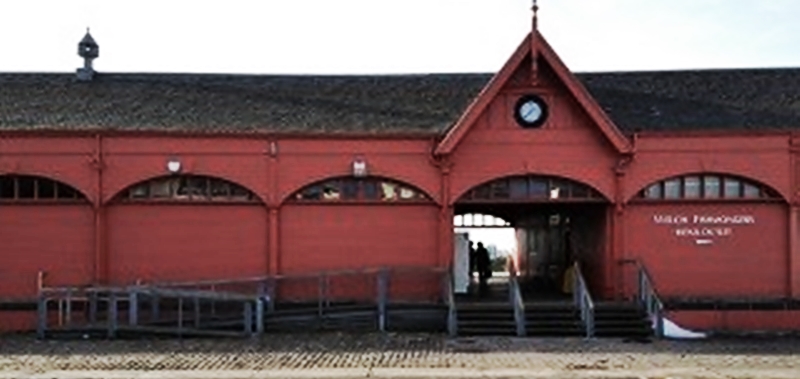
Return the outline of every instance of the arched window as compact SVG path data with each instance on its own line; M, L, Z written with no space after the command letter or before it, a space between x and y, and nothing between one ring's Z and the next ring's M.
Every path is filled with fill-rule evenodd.
M504 201L515 202L553 202L577 200L584 201L604 201L603 196L589 186L570 180L556 177L538 176L517 176L495 180L474 188L461 197L460 202L500 202Z
M19 175L4 175L0 177L0 202L25 202L29 201L44 202L56 202L83 201L87 199L83 194L71 186L48 178L35 176Z
M693 174L670 178L653 183L640 191L637 197L642 200L716 200L721 199L725 200L746 199L778 199L779 195L769 187L753 181L733 176L706 173L702 174Z
M326 180L309 185L294 194L291 200L298 203L315 202L422 202L430 202L430 198L420 190L406 184L391 180L373 177L362 178L348 177L343 177Z
M206 176L192 175L181 175L156 178L138 183L124 190L120 195L119 200L124 201L157 201L180 202L258 202L257 197L249 190L239 185L226 180Z

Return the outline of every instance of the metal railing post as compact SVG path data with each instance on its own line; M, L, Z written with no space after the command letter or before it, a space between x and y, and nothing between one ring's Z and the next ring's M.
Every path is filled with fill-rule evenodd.
M129 294L129 325L133 326L137 326L138 322L138 292L135 288Z
M183 299L182 297L178 297L178 307L177 311L178 315L178 334L179 338L182 338L183 332Z
M252 303L247 300L244 304L244 316L243 314L244 320L244 333L247 335L252 336L253 334L252 321L253 323L253 316Z
M44 339L46 335L46 331L48 323L48 316L47 307L48 299L44 294L40 292L39 297L37 303L37 313L38 317L37 322L37 338Z
M378 327L379 331L386 332L387 305L388 285L388 270L382 269L378 272L377 279L377 287L378 297L377 301L378 305Z
M256 308L256 333L259 335L263 334L264 330L264 301L261 297L255 300Z
M118 328L118 301L116 291L115 293L112 289L109 293L108 318L108 329L107 334L108 338L112 339L116 337L116 333Z

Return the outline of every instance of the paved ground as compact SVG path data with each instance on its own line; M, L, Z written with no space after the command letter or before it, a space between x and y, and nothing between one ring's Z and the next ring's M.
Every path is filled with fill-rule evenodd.
M646 343L616 340L548 339L527 339L494 337L449 339L443 336L418 334L332 334L271 335L251 340L201 340L97 341L38 341L30 336L5 336L0 338L0 377L59 378L195 378L340 377L345 378L370 377L444 377L451 378L486 377L526 377L659 378L676 377L711 378L736 377L800 378L800 338L780 338L723 339L687 342L661 341Z

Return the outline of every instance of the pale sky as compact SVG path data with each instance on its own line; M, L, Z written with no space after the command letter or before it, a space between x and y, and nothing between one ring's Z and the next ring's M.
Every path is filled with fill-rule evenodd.
M465 72L497 72L531 27L531 0L231 0L219 1L135 0L3 0L0 4L0 72L72 72L82 63L77 54L77 44L88 25L100 46L100 57L94 65L101 72L182 72L276 74L341 74ZM570 69L577 72L739 67L800 67L800 0L540 0L540 29Z

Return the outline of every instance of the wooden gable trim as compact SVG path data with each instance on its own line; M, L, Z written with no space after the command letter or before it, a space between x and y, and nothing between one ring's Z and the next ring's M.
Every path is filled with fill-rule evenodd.
M451 153L464 137L480 116L497 96L500 90L505 86L516 71L535 46L540 57L546 61L589 116L599 127L601 131L619 153L631 153L633 149L630 142L619 130L576 77L571 73L543 37L539 35L533 42L530 34L526 37L500 71L492 78L464 112L456 123L447 133L437 146L434 152L435 155L445 155Z

